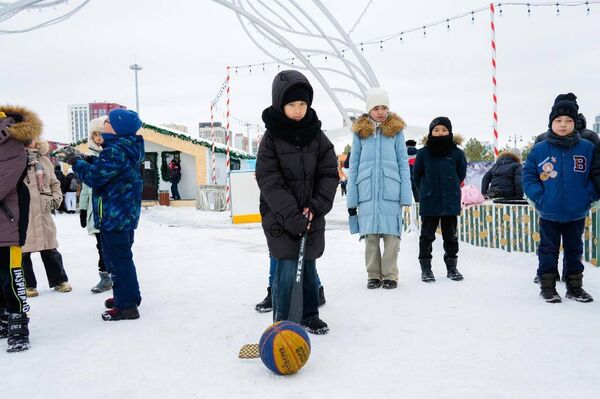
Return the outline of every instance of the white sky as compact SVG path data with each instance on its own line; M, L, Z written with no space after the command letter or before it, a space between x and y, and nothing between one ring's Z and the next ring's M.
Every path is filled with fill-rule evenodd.
M128 67L136 61L144 68L140 75L140 111L142 119L154 123L176 123L188 126L190 133L197 134L197 122L210 120L209 106L225 76L225 66L270 61L247 37L232 11L210 0L95 0L70 19L55 26L23 34L0 35L0 102L27 105L39 113L45 123L45 137L55 140L68 140L68 105L96 101L118 102L135 109L134 75ZM557 93L572 91L579 97L580 111L586 115L590 127L596 114L600 114L600 4L590 6L591 14L586 16L585 7L562 7L558 18L553 7L533 8L531 18L524 7L503 7L503 17L496 16L498 76L499 128L502 145L511 133L529 137L546 129L548 113ZM420 32L404 36L404 45L398 39L384 44L384 52L376 46L366 48L365 54L383 87L388 90L392 108L411 125L426 127L434 116L445 115L451 118L455 130L466 136L491 141L491 61L489 13L477 14L474 25L468 18L453 23L449 33L444 26L428 30L426 40ZM375 0L351 37L357 42L443 19L487 5L481 0L434 1L413 1ZM261 111L270 104L271 80L278 70L272 65L265 71L241 72L232 78L231 104L232 114L249 122L261 124ZM327 129L341 126L341 117L316 80L308 75L315 88L314 106ZM346 29L351 28L367 1L323 0ZM24 27L54 15L66 6L58 9L27 13L0 24L0 28ZM245 131L244 127L234 124L233 131ZM309 4L309 0L297 0L302 4ZM68 8L80 2L71 1Z

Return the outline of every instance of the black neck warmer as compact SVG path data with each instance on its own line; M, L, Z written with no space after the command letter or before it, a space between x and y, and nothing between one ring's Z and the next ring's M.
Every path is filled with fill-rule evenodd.
M550 129L547 134L547 140L550 144L555 145L561 147L569 148L573 146L579 142L581 138L579 132L575 131L569 136L560 136L555 133Z
M321 123L315 111L311 108L308 109L307 113L303 119L299 121L295 121L288 118L282 113L278 111L271 106L267 108L263 111L262 118L265 123L267 129L275 136L295 146L304 146L311 142L321 132Z
M451 134L443 136L433 136L429 134L426 146L430 152L434 155L439 156L445 156L449 154L452 149L456 146L453 140L453 135Z

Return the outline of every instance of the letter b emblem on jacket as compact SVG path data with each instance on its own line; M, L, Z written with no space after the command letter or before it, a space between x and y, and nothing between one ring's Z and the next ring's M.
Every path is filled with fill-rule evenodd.
M587 159L583 156L575 155L573 156L574 164L574 171L584 173L586 170L587 163Z

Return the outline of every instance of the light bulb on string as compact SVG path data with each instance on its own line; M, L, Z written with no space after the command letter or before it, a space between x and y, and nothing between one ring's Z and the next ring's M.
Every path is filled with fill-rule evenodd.
M328 61L328 57L326 54L324 57L324 61L327 62Z
M427 34L426 31L426 26L423 26L423 39L425 39Z
M235 75L239 74L238 73L238 67L235 67Z
M471 13L471 23L474 24L475 20L475 14L473 10Z
M561 15L560 14L559 3L556 3L556 8L557 6L556 11L556 15L557 17Z
M450 31L450 20L448 19L446 19L447 25L447 31Z
M360 49L361 53L364 52L364 45L361 41L360 46L361 48Z
M291 65L294 65L294 58L292 58L291 61Z
M590 14L590 12L589 1L585 1L587 2L585 3L587 8L586 13L587 16L591 15Z
M277 70L280 70L280 64L277 64Z
M403 37L404 32L401 32L400 36L400 40L402 44L404 44Z
M345 50L343 50L341 51L342 57L343 58L345 58Z
M380 41L380 45L379 48L380 46L380 51L383 51L383 41Z
M309 53L307 56L307 62L311 63L310 62L310 58L311 56Z
M262 70L264 74L265 71L265 63L262 64Z
M502 7L502 3L498 3L499 12L499 16L502 17L503 15L503 11L501 7Z
M527 3L527 9L528 17L531 17L531 12L530 3Z

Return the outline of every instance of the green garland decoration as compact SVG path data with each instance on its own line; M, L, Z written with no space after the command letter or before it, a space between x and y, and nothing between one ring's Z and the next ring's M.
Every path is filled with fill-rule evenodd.
M169 165L167 161L167 156L172 155L172 158L177 160L180 166L181 164L180 157L181 151L163 151L161 154L161 166L160 171L161 175L161 179L166 182L170 182L171 173L170 172Z
M161 134L180 139L184 141L190 142L196 145L200 145L209 149L212 150L212 146L210 142L198 140L182 134L178 134L147 123L143 123L141 128L146 128L154 131ZM230 147L230 158L240 160L251 160L256 159L256 156L240 152L235 149ZM87 143L87 138L75 142L70 144L70 145L74 147L81 144ZM215 152L218 153L226 154L226 149L218 147L215 147Z
M147 128L161 134L180 139L194 144L203 146L212 150L212 146L210 142L198 140L182 134L178 134L161 128L150 124L143 123L142 126L143 128ZM242 160L243 159L256 159L255 156L240 152L233 148L230 148L230 158ZM215 147L215 152L224 154L226 153L226 149L218 147Z

